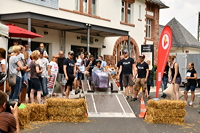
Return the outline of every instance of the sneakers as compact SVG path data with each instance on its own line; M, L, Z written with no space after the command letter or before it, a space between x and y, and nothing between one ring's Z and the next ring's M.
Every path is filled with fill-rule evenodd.
M75 91L75 95L78 95L76 94L80 93L80 89L76 89Z
M189 104L189 106L193 106L193 102L191 101Z
M162 98L166 98L166 95L164 94L160 97Z
M70 95L74 95L76 94L72 91L70 91Z
M28 83L25 81L24 80L23 85L26 87L28 87Z
M137 99L138 98L133 98L133 101L136 101Z
M127 101L129 98L129 96L126 96Z

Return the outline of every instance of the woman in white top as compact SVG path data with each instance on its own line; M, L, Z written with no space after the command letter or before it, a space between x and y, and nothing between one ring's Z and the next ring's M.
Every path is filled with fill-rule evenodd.
M18 100L18 94L21 87L21 83L22 79L21 71L19 70L26 70L28 66L26 65L27 66L22 66L22 65L18 57L19 53L20 53L21 47L19 46L13 46L13 50L12 48L13 53L9 60L9 74L12 75L17 75L16 78L16 84L13 86L11 86L11 93L9 97L10 100Z
M50 77L47 85L50 96L52 94L53 90L55 84L58 71L58 69L59 71L57 62L58 60L58 56L57 55L53 55L52 59L48 66L48 75L50 75Z

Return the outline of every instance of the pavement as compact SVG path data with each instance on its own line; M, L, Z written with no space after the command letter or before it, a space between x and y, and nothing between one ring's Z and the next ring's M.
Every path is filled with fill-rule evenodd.
M195 91L196 96L194 105L193 107L189 106L186 107L187 115L185 118L185 122L187 122L183 125L163 124L151 124L144 122L144 120L140 118L96 118L98 117L93 118L89 118L89 122L83 123L77 123L61 122L57 123L53 122L35 122L30 125L31 128L25 129L26 130L21 130L22 133L64 133L68 132L69 133L75 133L73 132L80 133L113 133L111 132L120 133L200 133L200 114L196 111L200 109L200 88L196 88L196 93ZM128 102L135 114L138 116L140 112L140 102L139 100L135 101L132 101L128 100ZM155 98L155 90L153 87L151 90L151 96ZM74 95L70 95L72 99L80 96ZM180 88L181 92L183 92L185 88ZM55 89L55 93L60 91ZM145 99L145 103L146 103L148 99ZM190 99L190 92L189 95L188 99ZM161 92L160 91L159 96L161 96ZM82 97L84 96L82 93Z

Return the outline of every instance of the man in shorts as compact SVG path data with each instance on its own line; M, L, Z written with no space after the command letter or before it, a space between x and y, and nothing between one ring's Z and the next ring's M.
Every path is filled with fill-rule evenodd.
M136 65L136 73L134 75L134 80L138 74L137 80L136 78L135 86L134 91L135 89L134 97L133 101L137 100L137 96L140 89L142 86L142 97L143 99L145 94L145 90L147 87L147 81L149 73L149 68L148 64L144 61L145 57L144 53L143 55L142 53L140 56L139 54L139 58L140 62Z
M68 100L69 96L70 91L72 91L72 85L74 81L76 73L76 69L74 59L73 61L74 56L74 52L73 51L69 51L71 52L68 52L68 58L64 60L63 67L64 74L67 81L65 88L66 90L66 97Z
M84 80L85 64L84 66L84 53L80 53L79 57L80 56L80 58L78 58L77 62L76 63L76 67L78 71L78 79L77 77L78 81L77 84L78 82L77 86L80 88L78 89L76 90L75 94L79 93L80 91L81 90L78 90L82 88L81 81L82 80Z
M132 58L128 56L128 50L124 50L123 53L124 57L121 61L121 64L120 65L118 78L118 80L121 73L122 71L123 77L123 84L125 88L126 99L130 98L129 97L129 90L132 94L133 90L133 84L134 86L133 79L134 63L134 59L132 59Z
M66 58L65 59L63 51L59 51L58 55L59 53L58 64L59 69L59 73L58 77L59 75L59 80L62 86L62 92L61 92L64 97L65 95L65 86L67 82L64 75L63 66L64 61Z

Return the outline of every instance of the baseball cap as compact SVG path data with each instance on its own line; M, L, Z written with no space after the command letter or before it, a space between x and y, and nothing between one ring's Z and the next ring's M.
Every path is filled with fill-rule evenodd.
M145 55L144 54L140 54L139 57L145 58Z
M126 49L122 51L125 53L129 53L127 49Z
M68 54L73 55L74 55L74 52L73 51L69 51Z

